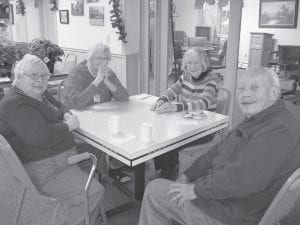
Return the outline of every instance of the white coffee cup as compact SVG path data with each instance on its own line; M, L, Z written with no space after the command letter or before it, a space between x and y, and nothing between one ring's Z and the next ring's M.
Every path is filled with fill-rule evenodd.
M151 142L152 140L153 127L152 124L148 123L142 123L140 129L140 141L145 142Z
M113 115L109 117L108 125L108 129L111 134L118 134L120 130L120 116L116 115Z

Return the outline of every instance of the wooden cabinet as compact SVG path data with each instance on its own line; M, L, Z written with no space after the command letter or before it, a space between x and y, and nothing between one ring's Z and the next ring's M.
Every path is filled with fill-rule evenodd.
M267 33L250 32L250 43L248 61L248 67L263 66L267 66L268 60L268 52L273 50L273 34Z

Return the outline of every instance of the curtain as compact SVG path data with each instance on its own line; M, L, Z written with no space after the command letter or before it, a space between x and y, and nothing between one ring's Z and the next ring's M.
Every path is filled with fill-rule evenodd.
M217 1L218 4L219 9L220 8L225 7L228 3L229 0L217 0L219 1L213 0L195 0L195 9L203 9L204 2L205 2L210 5L214 5Z

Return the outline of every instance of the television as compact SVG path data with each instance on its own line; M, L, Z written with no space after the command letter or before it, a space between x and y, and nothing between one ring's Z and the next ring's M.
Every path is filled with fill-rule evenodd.
M196 26L195 29L195 36L202 37L206 37L208 41L211 41L211 27L203 26Z

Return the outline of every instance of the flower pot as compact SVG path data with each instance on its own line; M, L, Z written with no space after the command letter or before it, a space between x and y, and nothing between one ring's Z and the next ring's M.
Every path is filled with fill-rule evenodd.
M0 76L3 77L10 77L11 75L11 68L0 68Z

